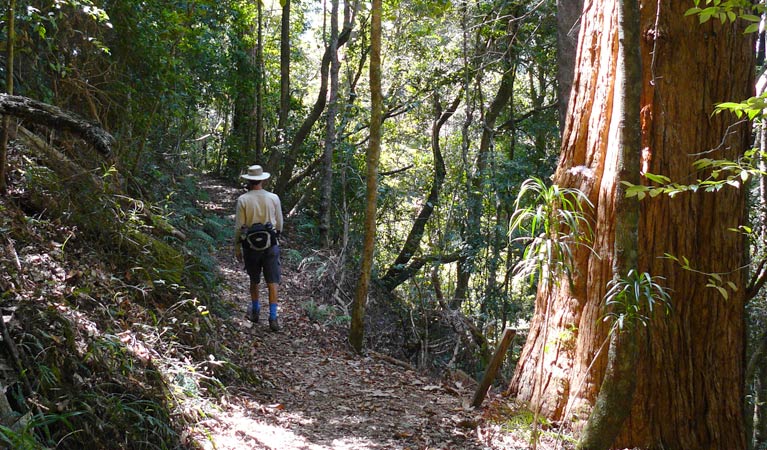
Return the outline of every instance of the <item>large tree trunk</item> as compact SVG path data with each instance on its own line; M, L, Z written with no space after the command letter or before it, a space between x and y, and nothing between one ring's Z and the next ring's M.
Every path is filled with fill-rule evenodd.
M614 199L615 223L614 230L613 281L630 279L630 272L637 270L638 258L638 230L640 210L638 199L626 197L627 188L624 182L636 185L640 183L641 128L639 119L642 75L641 69L638 0L618 0L618 39L619 43L615 90L612 114L616 118L617 152L615 167L616 179ZM594 407L585 425L577 448L584 450L607 450L611 446L631 411L637 380L635 376L638 353L638 320L629 318L622 324L612 323L606 369ZM641 306L641 294L636 292L633 299L636 305ZM627 306L622 312L617 307L613 312L617 314L629 313Z
M745 448L742 414L744 355L744 282L741 268L744 262L743 237L727 230L743 223L745 191L728 188L717 193L690 193L671 198L663 196L642 200L639 230L639 270L663 277L672 294L673 310L669 316L656 315L640 338L642 347L636 372L637 388L631 413L618 438L617 446L652 448ZM560 186L581 188L595 205L595 232L594 253L578 250L573 287L564 281L547 296L539 293L528 339L508 392L534 404L541 403L543 412L551 419L581 427L591 410L605 371L606 353L602 348L608 327L601 320L603 299L611 273L614 245L617 139L617 119L612 113L618 44L615 0L598 0L583 13L576 74L559 166L554 179ZM683 17L688 5L683 2L641 0L640 8L643 72L641 108L642 142L642 170L685 182L706 176L692 169L693 153L715 149L707 155L713 158L736 158L748 144L749 125L744 123L728 128L735 120L727 115L710 116L715 103L750 97L752 74L752 47L740 24L698 23L696 19ZM725 299L714 289L706 288L706 277L680 267L664 257L665 253L687 258L700 271L722 273L741 288ZM538 358L544 358L544 372L540 391L536 371ZM547 334L543 331L545 309L550 301L552 314Z
M371 106L370 127L370 136L366 159L366 189L365 230L363 248L360 264L360 270L352 310L349 339L351 345L358 352L362 351L364 343L364 313L371 274L375 247L378 173L381 143L381 131L383 119L383 105L381 59L382 33L382 0L372 0L371 13L371 43L369 75L370 79Z
M16 0L10 0L8 5L7 20L6 59L6 92L9 96L14 94L13 82L14 64L15 28L15 20ZM2 117L2 129L0 129L0 194L5 195L7 191L6 176L7 178L7 156L8 138L10 130L10 118L7 114Z

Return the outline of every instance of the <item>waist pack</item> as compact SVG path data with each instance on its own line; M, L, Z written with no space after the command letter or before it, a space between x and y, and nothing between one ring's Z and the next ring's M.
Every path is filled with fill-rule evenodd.
M243 226L243 230L241 234L241 238L244 246L254 251L264 251L277 244L276 231L271 223L267 222L266 224L256 223L247 228Z

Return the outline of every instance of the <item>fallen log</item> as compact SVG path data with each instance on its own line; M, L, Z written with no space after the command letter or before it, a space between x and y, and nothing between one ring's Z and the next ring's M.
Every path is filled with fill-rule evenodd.
M97 124L89 121L70 112L65 111L58 107L26 97L13 95L0 94L0 115L9 115L42 125L61 130L69 131L79 136L94 147L98 152L107 157L111 155L115 140L113 136Z

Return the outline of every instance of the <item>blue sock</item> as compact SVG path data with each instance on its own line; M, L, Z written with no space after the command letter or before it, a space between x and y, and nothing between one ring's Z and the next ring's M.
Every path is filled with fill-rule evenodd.
M260 304L259 300L252 300L252 310L259 314L260 311Z
M277 317L277 309L278 305L275 303L270 303L269 306L269 318L272 319L276 319Z

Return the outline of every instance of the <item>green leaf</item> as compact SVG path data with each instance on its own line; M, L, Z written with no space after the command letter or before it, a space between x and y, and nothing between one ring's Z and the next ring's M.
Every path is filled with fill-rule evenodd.
M665 184L671 182L670 178L662 175L660 175L649 173L645 173L645 177L650 180L656 183L661 184Z
M684 16L688 16L700 13L701 11L701 9L696 6L687 10L684 15ZM696 0L695 4L697 5L698 3Z
M759 24L757 23L752 23L754 24L750 24L744 31L744 34L749 34L754 33L759 31Z
M664 253L664 258L666 258L671 260L675 262L677 262L679 261L677 257L669 253Z
M748 180L749 176L749 172L744 170L740 173L740 177L741 179L744 183Z
M732 110L739 109L743 107L743 103L727 102L723 102L716 105L715 104L715 109L718 110Z
M710 166L714 163L713 162L712 160L707 158L703 158L693 162L693 167L694 167L699 170Z

